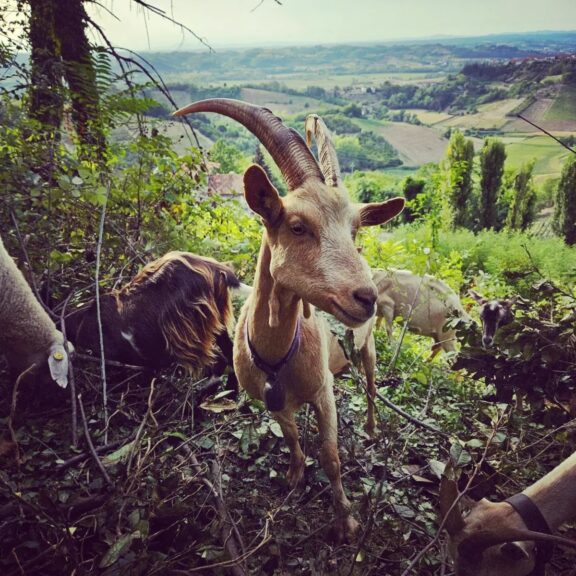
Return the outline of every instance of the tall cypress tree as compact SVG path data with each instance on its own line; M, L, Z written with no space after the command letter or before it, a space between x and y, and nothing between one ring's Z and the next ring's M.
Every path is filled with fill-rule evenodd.
M532 176L534 160L523 165L518 172L514 180L514 196L507 217L506 225L509 229L516 230L526 230L534 219L536 195L533 183Z
M481 190L479 219L481 228L496 228L497 224L497 204L499 192L502 184L504 169L504 165L506 157L505 146L502 142L494 139L486 139L480 155L481 176L480 185Z
M472 174L474 154L473 144L471 140L467 140L461 132L455 131L451 136L446 153L446 165L448 180L448 185L450 200L454 214L454 218L453 222L454 226L467 226L470 220L468 210L472 194Z
M576 155L569 157L563 168L557 190L553 223L555 231L562 236L568 245L572 245L576 244Z

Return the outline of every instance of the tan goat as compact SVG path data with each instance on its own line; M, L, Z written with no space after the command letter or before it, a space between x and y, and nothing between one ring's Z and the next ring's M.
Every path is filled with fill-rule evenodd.
M369 268L356 249L354 239L359 226L382 224L402 211L404 200L400 198L377 204L353 205L340 185L336 166L324 173L298 133L288 128L267 109L228 99L213 99L192 104L178 111L177 115L199 112L214 112L226 115L239 122L257 136L281 170L289 191L285 198L281 198L261 167L253 165L244 174L245 197L250 208L261 216L265 228L257 263L253 293L242 308L235 336L234 365L239 382L251 396L265 401L280 425L291 454L287 479L294 488L303 477L305 457L300 445L294 414L304 403L311 403L316 413L321 443L319 459L331 483L336 517L335 526L337 539L353 537L358 526L351 513L350 506L342 485L337 444L337 418L333 390L333 376L329 368L330 337L324 323L317 320L310 304L333 315L347 326L359 327L373 317L377 295Z
M466 502L471 511L463 517L458 504L453 505L459 495L455 482L443 478L440 493L440 507L449 536L449 548L455 564L455 576L544 576L546 563L550 559L552 543L557 542L576 547L576 543L550 534L568 520L576 518L576 452L549 473L521 493L504 502L493 503L485 499L478 502Z

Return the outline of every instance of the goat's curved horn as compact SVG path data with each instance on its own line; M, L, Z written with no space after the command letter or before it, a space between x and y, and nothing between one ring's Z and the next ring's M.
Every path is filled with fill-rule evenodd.
M473 534L463 540L458 546L458 551L460 555L467 558L476 557L480 557L485 550L490 547L508 542L523 541L545 541L564 545L576 548L576 541L558 536L529 530L503 528L497 531L480 531Z
M334 144L330 133L323 120L317 114L311 114L307 116L305 123L306 142L309 147L312 141L312 135L316 139L318 150L319 163L327 185L334 187L339 187L341 180L340 167Z
M325 180L314 157L299 134L294 130L287 127L268 109L250 104L238 100L214 98L195 102L176 111L173 116L181 116L195 112L213 112L227 116L240 123L255 135L268 151L280 169L290 190L298 188L307 180Z

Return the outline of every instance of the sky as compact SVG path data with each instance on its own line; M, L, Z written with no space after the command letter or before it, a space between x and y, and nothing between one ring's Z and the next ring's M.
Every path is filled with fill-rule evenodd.
M215 50L236 46L263 46L273 44L320 44L366 42L383 42L392 40L442 36L472 36L502 33L550 30L576 30L576 0L281 0L282 6L274 0L146 0L189 28ZM113 12L116 17L112 17L107 10L93 5L90 12L116 46L139 50L166 51L196 49L206 49L197 38L157 16L147 13L130 0L101 0L101 5Z

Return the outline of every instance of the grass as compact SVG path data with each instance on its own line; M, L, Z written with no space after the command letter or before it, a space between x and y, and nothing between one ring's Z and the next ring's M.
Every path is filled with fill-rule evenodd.
M562 90L545 116L545 120L551 121L560 120L576 120L576 86L563 86Z
M506 145L507 161L507 165L514 168L518 168L523 164L531 160L535 159L534 174L538 176L559 176L569 152L549 137L545 136L532 136L520 140L512 141Z

